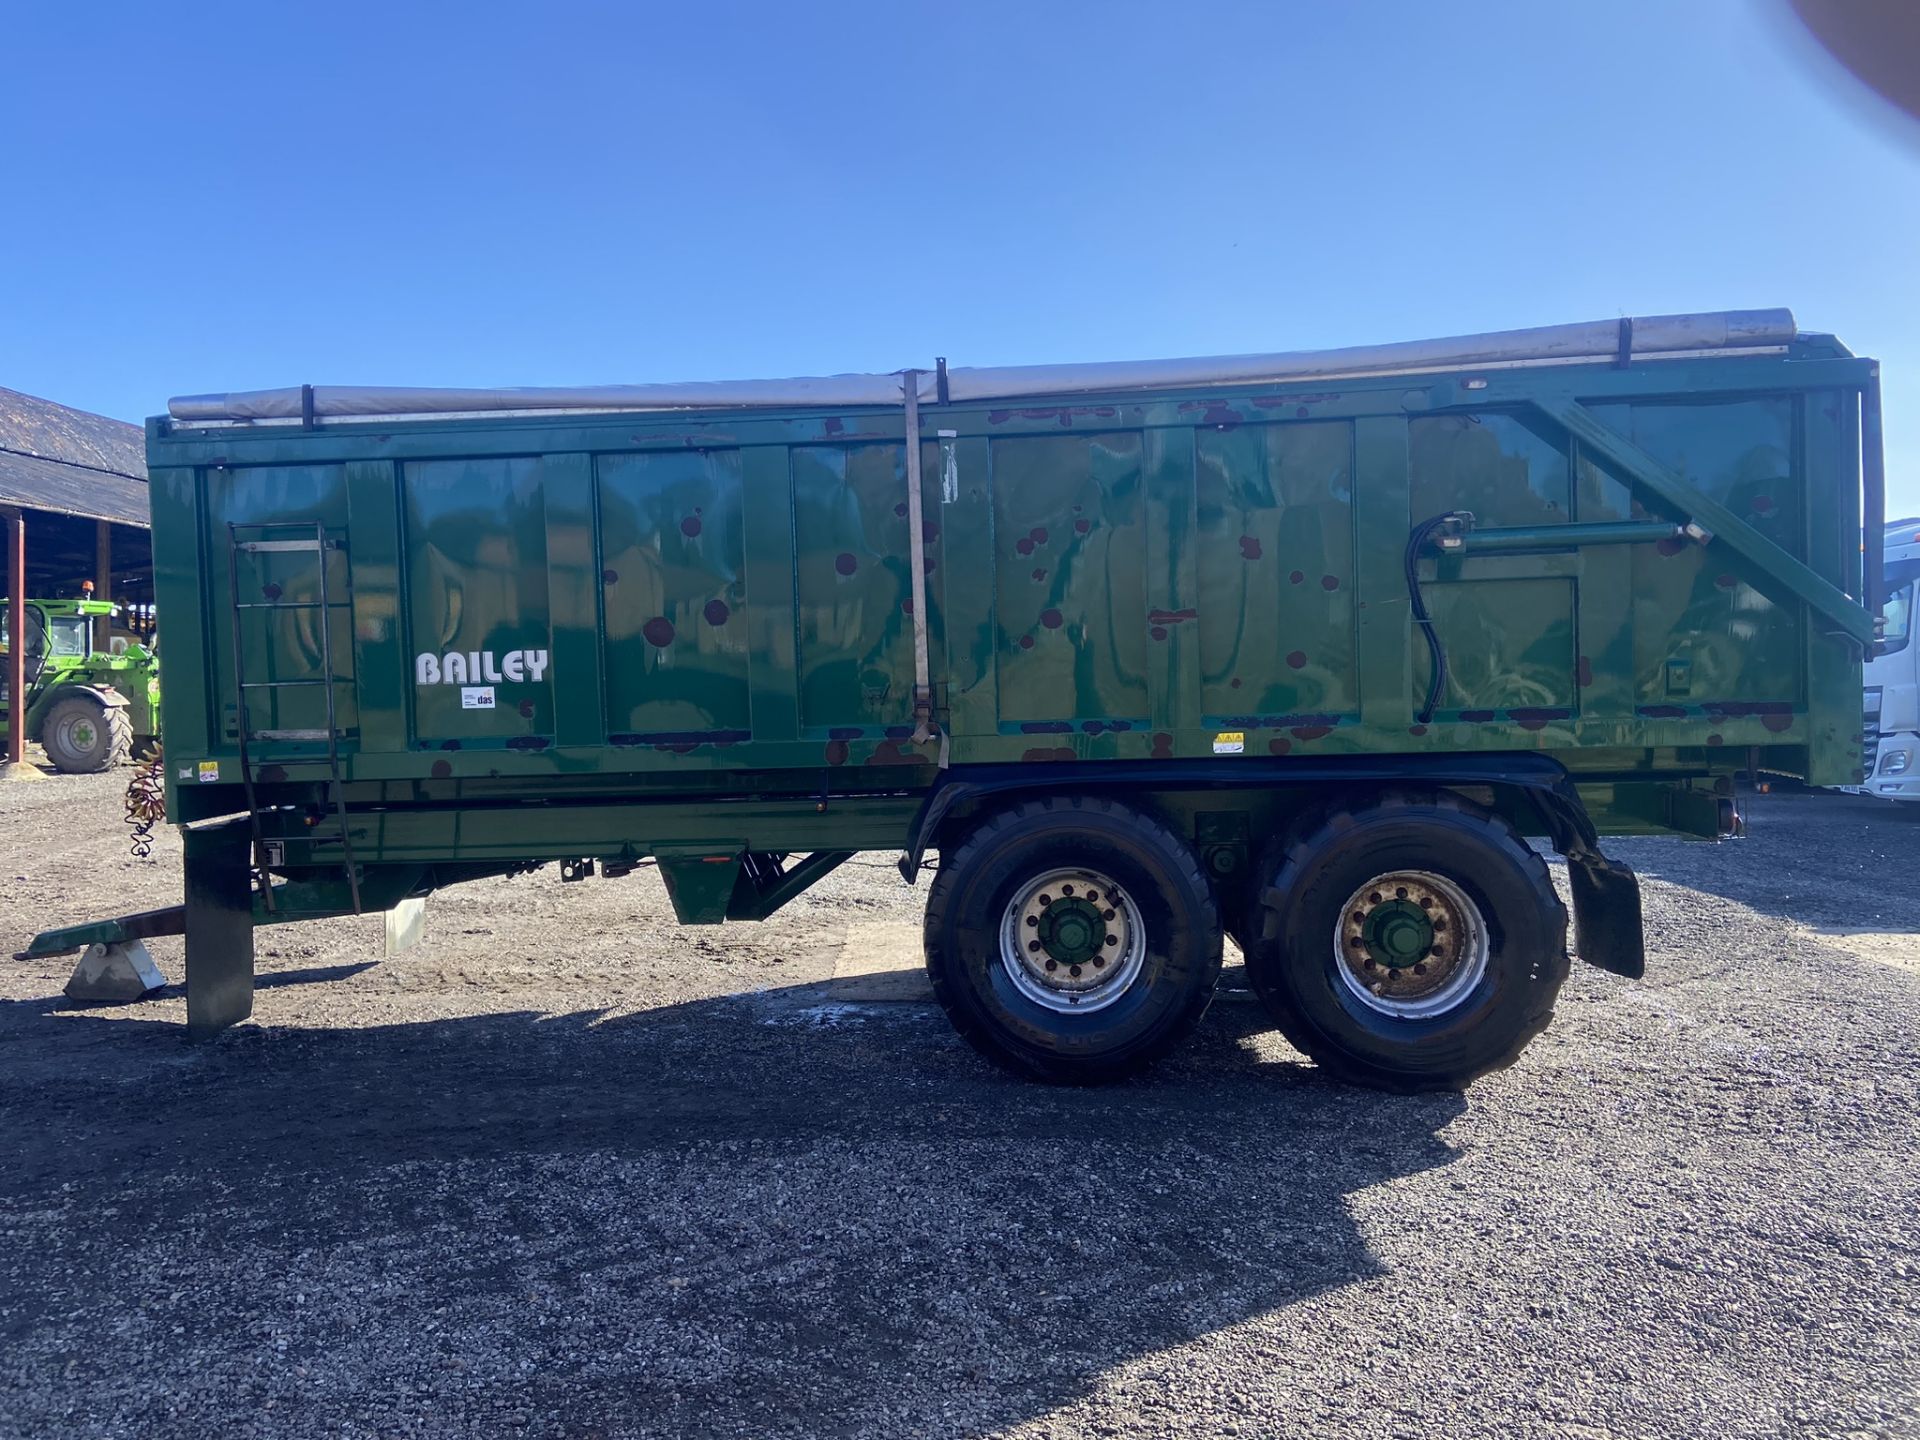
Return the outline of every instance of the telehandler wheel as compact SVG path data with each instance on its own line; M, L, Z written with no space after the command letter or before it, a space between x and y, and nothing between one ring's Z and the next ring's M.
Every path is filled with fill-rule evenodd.
M53 766L63 773L93 773L107 770L128 760L132 737L130 718L122 707L108 706L84 696L74 696L51 705L41 728L41 742Z
M1502 819L1447 792L1383 795L1376 804L1323 816L1283 839L1263 864L1265 925L1249 938L1248 977L1286 1038L1339 1080L1402 1093L1461 1089L1481 1075L1510 1064L1551 1019L1553 1003L1568 971L1567 920L1544 861Z
M1050 1082L1099 1083L1127 1076L1168 1051L1190 1032L1208 1006L1221 963L1221 925L1208 879L1190 848L1159 822L1108 799L1072 797L1027 802L988 819L940 862L925 917L925 956L934 992L956 1030L981 1053L1016 1073Z

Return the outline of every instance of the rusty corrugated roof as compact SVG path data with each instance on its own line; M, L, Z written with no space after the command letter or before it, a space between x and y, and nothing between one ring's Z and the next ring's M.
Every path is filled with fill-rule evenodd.
M0 387L0 505L94 518L145 527L150 525L143 432L141 427Z

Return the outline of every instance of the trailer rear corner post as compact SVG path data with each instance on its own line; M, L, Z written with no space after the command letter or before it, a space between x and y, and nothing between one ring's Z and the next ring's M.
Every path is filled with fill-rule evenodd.
M250 826L241 820L184 832L185 912L188 1030L190 1039L204 1039L251 1016L254 985L253 911Z

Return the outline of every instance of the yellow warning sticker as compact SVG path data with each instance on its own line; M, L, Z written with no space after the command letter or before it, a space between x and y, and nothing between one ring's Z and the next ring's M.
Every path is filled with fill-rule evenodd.
M1213 753L1218 754L1244 754L1245 744L1244 732L1221 732L1216 735L1213 744Z
M219 781L219 762L215 760L204 760L197 763L197 779L199 783L211 783Z

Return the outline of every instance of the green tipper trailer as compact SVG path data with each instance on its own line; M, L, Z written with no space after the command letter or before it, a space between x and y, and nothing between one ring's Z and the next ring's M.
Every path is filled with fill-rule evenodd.
M187 833L184 907L41 937L35 948L185 929L190 1029L211 1033L250 1014L254 925L391 907L453 883L560 862L563 879L657 865L683 923L762 919L857 851L895 851L910 882L935 851L925 955L940 1003L973 1045L1026 1075L1082 1081L1125 1074L1175 1045L1205 1010L1230 933L1278 1027L1340 1077L1395 1088L1455 1087L1510 1061L1547 1020L1567 967L1567 920L1532 835L1567 857L1581 957L1627 975L1643 969L1638 882L1601 853L1602 833L1737 834L1734 772L1769 769L1827 785L1860 780L1862 653L1873 645L1877 601L1859 539L1880 508L1877 367L1777 310L1643 319L1316 353L713 384L465 391L309 387L181 399L147 428L159 607L168 618L167 804Z

